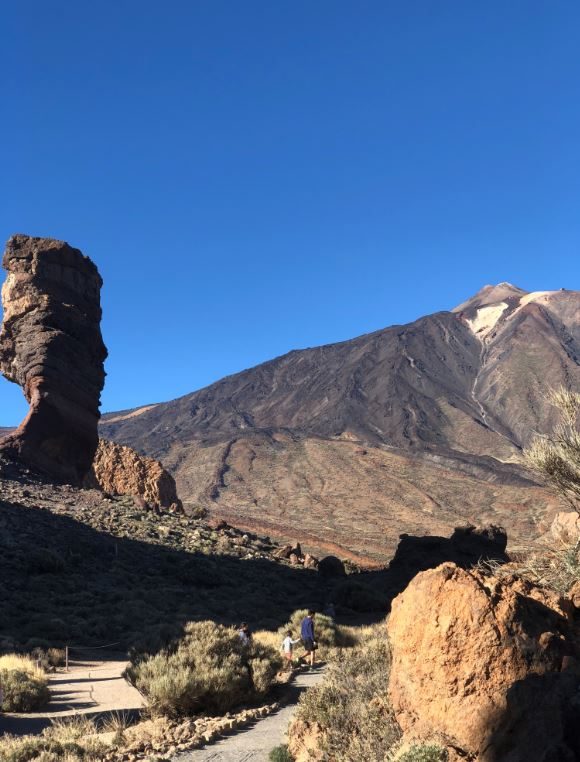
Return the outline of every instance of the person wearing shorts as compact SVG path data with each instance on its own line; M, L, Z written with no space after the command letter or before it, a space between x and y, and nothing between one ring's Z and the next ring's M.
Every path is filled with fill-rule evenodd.
M291 670L293 665L293 646L301 641L298 639L293 639L292 634L290 630L288 630L285 635L282 645L281 649L288 669Z

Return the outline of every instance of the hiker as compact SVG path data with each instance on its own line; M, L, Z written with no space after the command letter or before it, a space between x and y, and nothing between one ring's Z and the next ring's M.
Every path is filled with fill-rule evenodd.
M336 618L336 611L333 603L329 602L326 606L323 612L324 614L333 620Z
M244 646L250 646L252 638L251 632L247 623L243 622L240 626L238 633L239 638Z
M292 633L289 629L288 631L286 631L284 640L283 640L281 649L283 654L283 656L286 661L288 669L291 670L293 663L293 646L300 642L300 638L296 639L292 639Z
M301 627L301 639L305 649L305 653L302 658L313 667L314 665L315 651L317 647L314 631L314 610L309 610L306 617L302 620Z

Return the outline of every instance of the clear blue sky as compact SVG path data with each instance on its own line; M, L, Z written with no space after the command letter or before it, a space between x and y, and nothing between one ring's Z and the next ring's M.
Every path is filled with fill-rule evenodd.
M487 283L508 280L528 289L580 288L580 5L572 0L489 0L477 3L460 0L315 0L102 0L95 2L26 0L1 4L1 240L16 232L63 238L93 258L103 275L104 338L110 353L102 409L113 410L173 398L294 348L333 342L455 305ZM0 425L17 423L25 410L19 389L1 380Z

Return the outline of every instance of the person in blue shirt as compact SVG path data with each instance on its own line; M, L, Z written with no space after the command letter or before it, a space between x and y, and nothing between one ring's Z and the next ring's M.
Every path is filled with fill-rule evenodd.
M306 617L302 620L301 627L301 639L305 649L305 653L302 658L313 667L314 665L315 652L317 645L315 640L314 623L314 611L309 610Z

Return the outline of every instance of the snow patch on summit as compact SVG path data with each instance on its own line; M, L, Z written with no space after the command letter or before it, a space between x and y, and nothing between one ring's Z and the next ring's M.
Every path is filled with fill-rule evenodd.
M471 320L467 320L467 323L474 334L478 336L482 340L486 338L493 329L508 306L507 302L500 302L495 304L479 308L476 313L475 317Z

